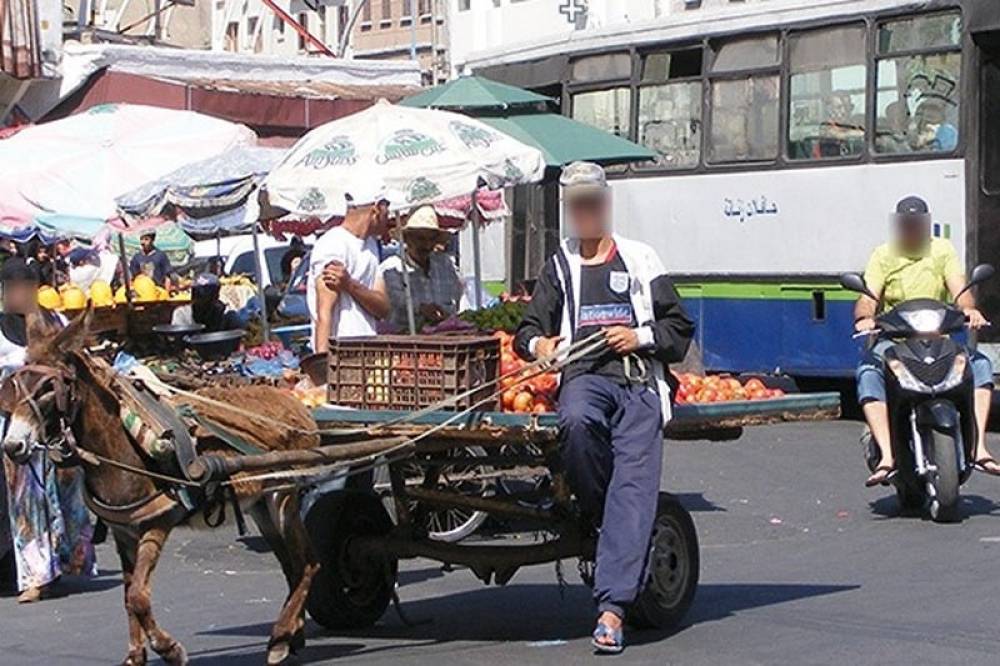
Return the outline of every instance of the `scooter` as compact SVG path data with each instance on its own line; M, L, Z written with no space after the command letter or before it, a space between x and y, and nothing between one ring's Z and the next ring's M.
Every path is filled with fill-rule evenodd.
M966 328L966 316L954 305L931 299L916 299L904 302L876 317L875 330L860 334L893 341L884 353L887 404L890 424L891 443L896 462L896 473L890 479L902 507L908 510L926 509L934 522L956 522L961 520L959 490L972 473L977 434L973 400L974 388L969 355L965 347L950 337ZM846 289L879 300L868 288L860 274L850 273L841 276L841 285ZM965 291L990 279L995 273L993 266L982 264L974 268ZM874 471L880 461L879 449L869 435L866 454L870 469Z

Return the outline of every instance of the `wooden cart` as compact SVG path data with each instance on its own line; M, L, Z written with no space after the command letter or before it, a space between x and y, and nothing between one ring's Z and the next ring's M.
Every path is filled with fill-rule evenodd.
M366 438L376 441L395 436L416 440L401 457L387 456L373 486L368 478L342 491L323 495L310 509L306 523L324 565L313 586L307 609L318 622L331 629L371 625L382 616L394 594L398 559L422 557L469 569L485 583L506 584L521 566L578 558L584 581L589 583L595 546L594 527L581 520L558 463L558 423L555 414L532 415L483 412L462 414L431 412L410 420L405 412L350 410L323 407L313 413L329 445ZM667 628L680 621L694 597L699 574L698 540L691 516L671 494L663 492L660 498L654 530L650 577L628 619L634 625ZM838 393L795 395L767 401L678 406L667 437L731 437L743 426L792 420L837 418L841 406ZM489 517L540 536L533 544L514 546L433 537L440 516L456 511L468 516ZM367 473L372 465L359 466Z

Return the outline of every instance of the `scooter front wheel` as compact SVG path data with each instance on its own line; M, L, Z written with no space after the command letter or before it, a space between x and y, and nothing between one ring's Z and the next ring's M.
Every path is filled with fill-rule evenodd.
M928 437L936 471L932 472L928 479L929 507L932 520L942 523L957 522L962 519L959 503L959 495L960 481L959 477L957 441L952 435L931 429Z

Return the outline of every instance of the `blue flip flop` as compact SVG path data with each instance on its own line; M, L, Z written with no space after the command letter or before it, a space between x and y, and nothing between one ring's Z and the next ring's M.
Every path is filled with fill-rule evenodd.
M598 622L593 635L592 645L597 652L607 654L620 654L624 649L624 641L622 629L613 629L602 622ZM612 642L610 644L599 642L603 638L611 638Z

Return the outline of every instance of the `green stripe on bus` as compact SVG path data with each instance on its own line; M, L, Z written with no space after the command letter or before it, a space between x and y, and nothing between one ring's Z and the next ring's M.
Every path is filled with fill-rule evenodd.
M718 282L706 282L702 283L681 283L676 285L681 297L688 298L736 299L743 300L809 300L813 298L813 293L817 291L823 292L827 300L852 301L856 299L857 295L840 287L833 283L788 283Z

